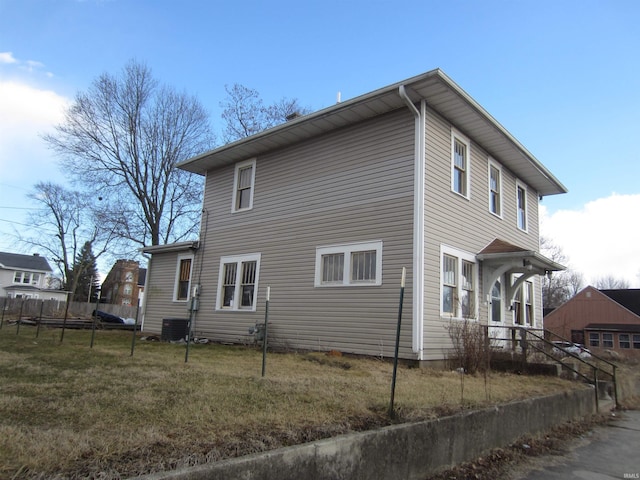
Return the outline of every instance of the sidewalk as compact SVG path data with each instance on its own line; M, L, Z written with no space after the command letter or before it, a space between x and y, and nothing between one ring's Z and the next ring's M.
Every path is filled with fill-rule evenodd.
M640 479L640 411L633 411L615 412L616 418L610 421L607 425L598 427L587 437L582 440L566 455L541 459L539 466L524 476L516 477L512 480L569 480L580 479L585 480L624 479Z

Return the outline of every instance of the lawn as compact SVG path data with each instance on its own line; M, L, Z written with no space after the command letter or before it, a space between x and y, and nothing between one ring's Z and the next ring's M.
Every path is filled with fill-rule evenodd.
M36 328L22 325L18 335L15 327L5 324L0 333L0 478L88 478L115 479L222 459L393 423L420 420L468 409L571 389L581 385L550 377L513 375L493 372L486 377L400 366L398 372L395 396L396 419L387 418L393 364L377 359L300 352L267 354L266 377L262 375L262 349L214 344L190 345L187 363L185 345L137 340L131 356L132 332L96 331L94 346L90 347L92 331L66 331L62 343L59 329L42 329L36 339Z

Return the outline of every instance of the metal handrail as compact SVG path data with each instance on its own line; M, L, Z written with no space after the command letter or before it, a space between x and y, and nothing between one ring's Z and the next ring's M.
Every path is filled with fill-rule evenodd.
M509 338L490 337L495 340L501 340L513 342L514 348L519 341L523 350L523 360L526 364L526 354L527 346L531 347L565 368L573 372L589 383L595 385L596 406L598 407L599 400L598 383L598 371L612 378L615 407L619 406L618 400L617 377L616 371L617 365L610 361L592 353L590 358L598 360L608 365L612 368L612 373L572 352L568 351L546 339L545 336L552 335L560 340L572 343L568 340L545 329L520 326L492 325L486 325L488 334L488 328L501 328L512 332ZM527 335L531 336L543 344L553 348L557 348L567 355L577 360L590 368L593 373L593 379L570 365L564 363L543 348L540 347L532 341L527 339ZM520 331L520 339L516 338L516 332ZM536 332L542 332L542 336Z
M591 367L594 375L594 378L592 382L588 377L569 366L563 363L563 366L576 373L589 382L594 384L595 388L596 401L596 405L598 405L598 372L601 372L611 377L613 382L614 392L614 398L615 406L619 407L617 389L617 377L616 372L617 366L613 363L605 359L594 354L590 353L591 357L595 358L611 366L613 371L609 372L603 369L599 366L584 359L574 353L555 345L550 341L526 329L522 329L522 327L513 327L525 332L525 338L527 333L542 341L545 344L561 350L566 354ZM535 349L541 352L558 363L562 363L553 357L554 356L532 344L530 345ZM563 337L556 335L557 339ZM572 343L565 339L562 340Z

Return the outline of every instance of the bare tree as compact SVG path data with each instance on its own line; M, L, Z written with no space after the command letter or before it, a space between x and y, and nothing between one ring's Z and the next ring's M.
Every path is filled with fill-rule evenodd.
M598 277L595 281L595 287L600 290L607 289L626 289L630 288L630 283L625 279L621 278L617 278L612 275L605 275L607 276Z
M584 277L582 273L571 270L568 270L565 275L567 280L567 286L569 289L569 296L572 297L576 295L580 291L584 288L585 284Z
M543 277L542 286L543 305L545 309L550 309L557 308L571 298L584 287L584 278L582 274L571 269L559 272L554 272L552 275ZM543 254L555 262L562 264L566 264L569 260L560 247L547 238L541 236L540 243L540 249Z
M287 121L293 115L302 115L309 113L310 109L301 106L297 99L288 99L284 98L270 106L266 106L257 91L238 84L234 84L230 87L226 85L227 98L219 104L223 109L222 118L225 123L223 137L225 142L231 142L257 133Z
M206 111L196 98L157 83L148 67L131 60L118 77L104 73L95 80L87 92L77 94L73 104L66 112L64 122L56 127L56 133L44 137L47 142L62 158L62 165L73 179L104 199L104 210L110 214L104 220L115 227L121 237L138 246L169 243L183 239L193 234L197 228L201 206L202 181L200 177L176 168L176 163L201 153L211 148L213 140Z
M92 196L76 191L68 190L61 186L50 182L39 182L28 196L42 207L29 214L27 222L31 227L29 236L20 236L19 241L43 249L59 270L63 288L75 294L79 279L87 271L85 267L79 268L76 264L76 258L83 248L96 247L97 251L94 255L96 259L105 253L114 240L114 232L104 228L104 212L94 205Z

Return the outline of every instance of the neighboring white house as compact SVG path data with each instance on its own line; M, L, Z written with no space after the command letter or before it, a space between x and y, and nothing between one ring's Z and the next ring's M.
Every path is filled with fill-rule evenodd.
M451 322L473 319L496 331L512 326L542 327L541 275L565 268L539 254L538 201L545 196L566 193L566 188L525 147L441 70L434 70L310 114L182 162L178 167L206 178L199 240L143 249L152 256L148 267L145 300L145 330L159 332L171 318L188 317L193 295L199 308L191 314L193 334L224 342L242 342L251 326L264 321L266 291L270 291L269 338L286 348L328 350L387 357L393 355L401 273L406 267L406 286L399 356L421 362L442 361L451 345L447 329Z
M52 270L46 259L38 254L28 255L0 252L0 297L65 301L67 297L67 293L63 291L47 288L46 279L47 275L51 274Z

